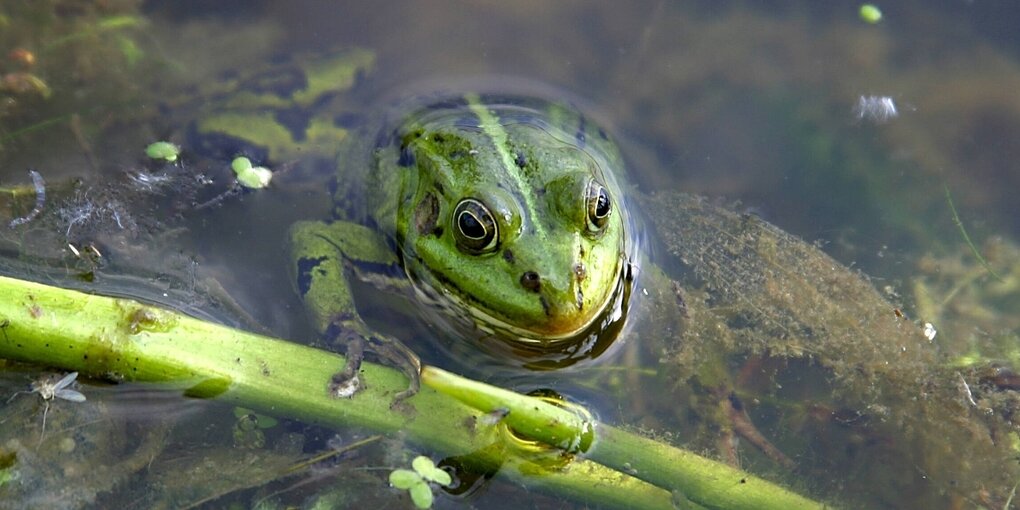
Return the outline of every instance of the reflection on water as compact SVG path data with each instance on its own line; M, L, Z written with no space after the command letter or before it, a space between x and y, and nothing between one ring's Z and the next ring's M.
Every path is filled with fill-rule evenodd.
M820 498L874 508L1004 505L1017 481L1012 453L1020 299L1017 257L1020 118L1018 40L1002 21L1017 18L1012 6L907 2L885 6L880 24L863 23L854 4L777 2L756 6L654 1L596 7L582 2L434 3L427 12L407 2L343 5L319 2L200 3L120 1L97 3L55 2L0 6L0 236L5 256L57 269L12 270L18 275L123 295L138 274L150 281L136 293L295 339L314 339L285 270L285 231L292 222L329 216L329 158L287 158L269 191L229 195L200 209L230 187L229 163L202 159L187 143L186 124L229 77L269 72L293 54L356 47L375 52L375 64L357 88L337 99L360 119L422 87L511 79L544 84L578 100L619 138L638 191L673 190L743 201L728 209L751 211L822 248L836 263L792 238L754 238L756 256L771 264L740 279L717 279L751 241L712 256L676 242L708 243L742 226L739 213L718 236L694 228L690 210L664 199L642 200L642 215L658 220L642 234L660 243L655 260L680 284L677 290L649 289L647 316L616 364L541 382L585 399L608 421L638 425L795 485ZM121 468L61 505L77 508L103 493L106 503L145 499L125 486L163 487L160 497L183 504L222 494L253 502L239 481L198 489L174 478L175 467L200 465L200 454L166 455L167 443L191 453L203 442L189 431L205 430L229 448L236 419L214 405L193 416L168 410L157 431L125 446L71 450L83 462L123 460ZM100 404L114 395L67 414L62 401L51 410L53 438L76 421L110 423L88 439L102 445L153 420L143 406L132 416L103 417ZM323 448L328 432L291 423L267 429L263 466L285 465L291 453ZM41 458L57 441L37 450L36 399L21 396L4 406L5 429L23 426L18 459ZM541 497L499 483L473 501L481 506L545 504ZM952 465L959 451L937 440L967 430L974 450L1000 463ZM395 497L366 470L349 477L362 502ZM864 271L880 295L832 301L835 289L864 284L837 262ZM143 147L163 138L183 146L182 160L174 164L146 159ZM892 102L899 112L879 124L860 117L861 98ZM45 178L47 194L39 216L12 229L7 222L30 213L37 200L28 169ZM926 321L938 330L936 337L902 345L913 357L904 365L894 347ZM778 278L808 267L811 260L832 265L832 277L807 280ZM358 287L363 307L387 319L386 298ZM945 198L948 187L974 248L967 246ZM377 468L404 462L367 454L358 464ZM393 324L390 333L411 339L420 324ZM208 457L226 465L241 458L214 447ZM791 475L764 444L777 449L797 467ZM4 377L5 395L24 388L23 381ZM782 321L763 325L759 317L783 309ZM687 322L680 336L658 317ZM296 489L283 501L298 504L310 489ZM887 318L902 329L885 331L874 322ZM998 279L977 262L975 250L988 260ZM398 456L408 447L391 443L388 454ZM830 296L808 306L804 295Z

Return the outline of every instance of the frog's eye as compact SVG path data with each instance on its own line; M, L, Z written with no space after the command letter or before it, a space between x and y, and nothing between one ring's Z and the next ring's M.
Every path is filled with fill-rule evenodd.
M468 198L461 201L456 207L453 217L455 224L455 237L460 248L468 253L479 254L493 251L498 245L498 226L492 215L485 205L475 199Z
M599 233L604 229L608 222L609 217L612 211L612 204L607 188L592 179L587 186L586 195L586 221L589 232L594 233Z

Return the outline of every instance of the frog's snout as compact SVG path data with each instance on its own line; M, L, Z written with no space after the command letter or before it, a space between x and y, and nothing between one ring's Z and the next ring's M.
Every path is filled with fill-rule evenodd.
M539 298L546 316L550 318L568 316L582 312L584 307L584 296L582 290L582 282L587 276L587 270L583 263L575 263L565 278L556 279L544 278L536 271L525 271L520 278L520 285L528 291L539 294Z
M523 288L532 292L539 292L541 289L541 279L538 273L533 271L527 271L521 275L520 282Z

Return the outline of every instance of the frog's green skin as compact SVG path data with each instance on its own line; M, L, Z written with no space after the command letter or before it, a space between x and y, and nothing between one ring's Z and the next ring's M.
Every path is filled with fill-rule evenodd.
M203 104L203 113L189 125L188 148L222 158L231 158L241 153L261 163L267 160L276 163L289 161L312 154L335 156L338 144L347 138L350 112L343 109L343 94L374 66L374 53L361 49L351 49L325 55L300 55L290 58L287 63L273 66L271 70L230 78L207 86L195 99Z
M616 179L622 165L616 149L602 130L568 107L540 100L470 93L430 97L401 108L401 116L381 128L372 145L353 143L341 144L362 149L360 153L342 152L339 158L336 195L337 219L330 222L301 221L291 229L292 262L298 288L319 329L332 339L348 345L348 364L330 385L334 396L348 396L358 389L358 365L365 347L402 368L413 377L409 394L417 390L418 358L398 340L374 333L359 317L347 278L353 275L393 288L410 287L427 309L426 318L442 317L443 334L478 343L497 356L536 360L534 367L547 368L567 365L602 352L621 328L632 284L633 234ZM253 125L270 159L293 152L280 138L288 131L289 141L319 143L317 134L295 134L295 127L268 129L266 120L283 116L260 105L250 121L244 121L243 111L229 110L197 125L198 132L222 132L239 139ZM365 67L364 53L353 53L347 64L353 69ZM315 133L329 133L313 115L305 125ZM351 215L351 194L358 194L366 205ZM346 129L334 122L334 141L349 138ZM358 71L337 72L341 64L326 67L336 76L356 76ZM316 103L306 98L292 107Z

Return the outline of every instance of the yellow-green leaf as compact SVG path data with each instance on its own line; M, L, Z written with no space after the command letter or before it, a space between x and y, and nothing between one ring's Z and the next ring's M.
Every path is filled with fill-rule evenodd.
M422 477L417 473L413 471L402 469L392 471L389 477L389 481L392 486L396 488L405 490L409 489L415 485L422 482Z
M426 509L431 508L433 501L433 495L431 487L426 483L422 482L411 487L409 492L413 501L417 508L422 509Z
M164 159L169 162L175 162L180 153L180 148L172 143L163 141L151 143L146 149L146 153L150 158L157 159Z

